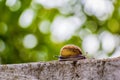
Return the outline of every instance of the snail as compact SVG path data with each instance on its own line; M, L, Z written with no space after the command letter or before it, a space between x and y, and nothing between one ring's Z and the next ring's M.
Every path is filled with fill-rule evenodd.
M78 46L72 45L65 45L64 47L63 45L63 49L62 47L60 51L60 56L58 56L60 62L61 61L75 61L83 59L87 59L86 58L83 54L81 50Z

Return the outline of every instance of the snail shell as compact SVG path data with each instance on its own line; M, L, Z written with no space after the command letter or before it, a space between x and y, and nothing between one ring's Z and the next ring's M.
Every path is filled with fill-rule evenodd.
M72 45L65 45L62 49L61 47L59 60L62 61L73 60L74 61L82 59L85 59L86 57L82 55L82 51L81 50L78 46Z

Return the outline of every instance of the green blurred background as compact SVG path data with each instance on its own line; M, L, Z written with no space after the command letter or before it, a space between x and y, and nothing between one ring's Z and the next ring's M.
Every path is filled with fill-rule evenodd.
M45 61L56 60L55 55L59 55L61 47L62 47L67 44L74 44L82 48L83 53L87 52L89 57L102 58L107 58L116 57L120 55L120 0L26 0L0 0L0 63L3 64L21 63L32 62Z

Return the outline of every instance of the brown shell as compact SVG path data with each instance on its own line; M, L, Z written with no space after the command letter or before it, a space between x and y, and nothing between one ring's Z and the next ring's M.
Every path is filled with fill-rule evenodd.
M75 56L82 55L82 51L81 50L78 46L72 45L66 45L61 49L60 54L62 57L70 57Z

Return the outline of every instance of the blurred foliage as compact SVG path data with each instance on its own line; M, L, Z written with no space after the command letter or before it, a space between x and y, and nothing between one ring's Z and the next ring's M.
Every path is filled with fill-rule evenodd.
M82 47L81 45L82 43L82 39L80 39L79 35L75 35L81 30L79 28L76 32L70 39L63 42L57 43L53 42L50 37L51 37L51 33L50 29L49 32L45 33L45 34L39 31L38 26L39 23L45 20L51 21L49 22L52 23L54 19L57 15L62 15L68 17L74 15L73 13L65 14L60 13L58 9L59 8L46 8L39 4L32 4L32 0L24 1L26 0L19 0L21 5L20 8L16 5L12 7L6 6L6 1L8 0L0 0L0 42L0 48L2 49L4 46L5 44L5 50L1 51L3 50L0 51L0 56L1 64L22 63L27 62L46 61L53 60L57 59L53 56L58 55L59 55L60 48L66 44L74 44L79 46ZM92 33L97 34L104 30L108 30L109 31L113 34L120 34L120 22L119 24L120 18L120 1L118 0L118 1L116 0L116 3L114 3L114 11L112 15L108 20L104 21L99 21L95 16L91 16L87 15L84 11L83 12L87 17L87 18L86 22L82 26L83 29L87 29L86 28L92 31ZM32 8L35 12L35 17L29 27L25 28L20 27L19 23L19 19L24 10L29 9L27 8ZM34 48L30 49L24 47L23 44L23 38L28 34L34 34L36 37L38 42L36 46ZM82 5L82 10L83 10L83 6ZM81 5L81 3L78 4ZM79 14L81 13L76 13Z

